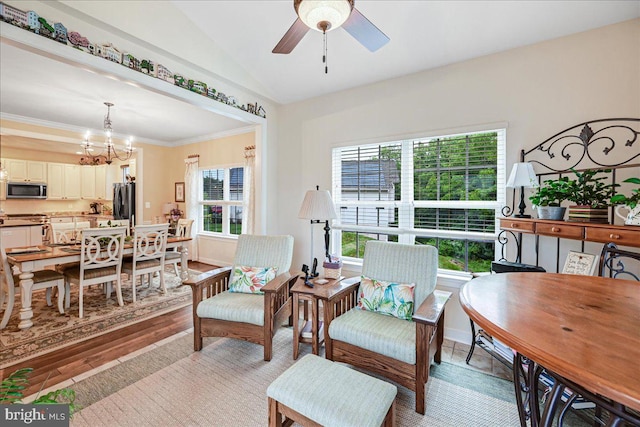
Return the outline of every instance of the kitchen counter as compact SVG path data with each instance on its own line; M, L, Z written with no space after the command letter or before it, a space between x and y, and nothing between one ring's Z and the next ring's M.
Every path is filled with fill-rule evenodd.
M4 221L0 226L1 227L5 228L6 227L10 227L31 226L42 226L42 224L35 222L27 220L11 219L5 219Z

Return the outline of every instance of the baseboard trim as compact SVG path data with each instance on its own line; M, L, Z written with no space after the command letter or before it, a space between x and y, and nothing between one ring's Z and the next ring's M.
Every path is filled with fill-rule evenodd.
M472 341L472 335L470 330L464 331L456 329L448 328L445 327L444 331L444 335L446 339L447 339L465 344L470 344Z

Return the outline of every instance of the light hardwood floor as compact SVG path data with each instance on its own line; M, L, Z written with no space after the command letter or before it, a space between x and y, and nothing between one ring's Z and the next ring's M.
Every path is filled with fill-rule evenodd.
M35 369L30 377L30 386L24 393L25 397L37 392L46 381L46 389L51 387L138 350L193 327L191 305L178 310L134 324L76 344L34 358L21 361L0 371L0 375L3 379L8 375L18 369L29 367ZM194 262L189 262L189 269L203 272L216 268L216 266Z

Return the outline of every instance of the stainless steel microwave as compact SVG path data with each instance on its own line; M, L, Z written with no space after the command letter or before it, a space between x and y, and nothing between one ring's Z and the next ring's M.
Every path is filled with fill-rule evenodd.
M47 185L44 183L36 183L14 182L8 182L7 184L6 199L47 199Z

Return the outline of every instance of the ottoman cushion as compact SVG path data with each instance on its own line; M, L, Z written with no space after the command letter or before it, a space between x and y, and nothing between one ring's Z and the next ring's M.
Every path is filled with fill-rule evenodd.
M320 357L311 354L304 357L278 377L267 389L268 396L310 419L325 426L381 426L397 394L396 386Z

